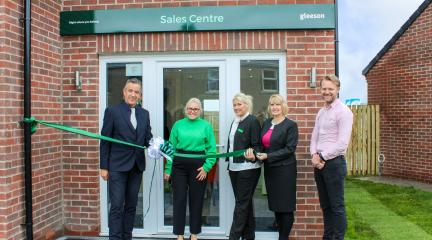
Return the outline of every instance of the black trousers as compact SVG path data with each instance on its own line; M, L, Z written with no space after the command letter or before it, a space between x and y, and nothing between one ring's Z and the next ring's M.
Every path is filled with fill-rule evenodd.
M323 239L333 239L337 240L344 239L344 237L347 225L346 214L344 200L344 179L347 173L346 162L344 156L340 156L326 161L324 168L320 170L316 169L314 171L315 179L318 191L320 203L323 212L324 224L324 232Z
M206 159L197 159L178 157L174 158L171 177L173 193L173 233L176 235L184 235L186 212L186 206L188 198L189 200L189 216L190 234L198 234L201 232L202 220L202 211L204 199L204 195L207 182L207 178L202 181L198 181L196 177L198 173L197 169L201 167ZM194 152L177 150L177 152L186 153L204 154L204 152Z
M110 171L108 183L110 203L109 220L109 240L127 240L132 239L132 234L135 217L138 198L138 194L142 180L142 173L136 165L129 171L123 172Z
M279 237L278 239L281 240L285 240L289 239L290 232L292 228L294 220L294 216L293 212L275 212L275 216L278 227Z
M233 216L233 220L229 236L229 240L237 240L241 238L244 239L255 239L255 222L253 206L253 197L261 172L261 167L256 169L252 169L239 171L229 171L229 174L231 181L235 198L235 206Z

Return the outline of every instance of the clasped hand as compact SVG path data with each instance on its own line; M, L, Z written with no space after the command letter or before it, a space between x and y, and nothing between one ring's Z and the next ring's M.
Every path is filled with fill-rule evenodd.
M267 159L267 154L265 153L254 153L254 149L250 148L249 149L248 148L244 154L244 157L249 160L254 161L259 160L263 161Z
M319 154L313 154L312 157L312 165L316 168L320 170L323 168L324 168L325 162L326 161L324 161L320 158Z

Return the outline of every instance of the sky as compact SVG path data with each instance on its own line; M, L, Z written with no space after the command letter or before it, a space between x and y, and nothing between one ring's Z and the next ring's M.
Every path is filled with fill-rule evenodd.
M359 98L361 103L367 103L367 84L363 75L362 71L392 37L418 8L424 0L338 0L339 42L339 77L341 82L340 98L344 103L346 99L355 98Z

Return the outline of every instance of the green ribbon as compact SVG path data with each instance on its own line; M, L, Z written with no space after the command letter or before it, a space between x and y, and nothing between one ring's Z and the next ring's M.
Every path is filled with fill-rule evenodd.
M40 120L36 120L33 116L29 119L25 117L24 122L29 123L32 125L32 135L37 129L37 124L41 124L49 127L65 131L77 134L86 136L91 138L104 140L107 141L115 143L122 144L143 149L147 147L138 145L124 141L119 140L101 135L90 132L72 127L64 125L48 122Z
M197 154L188 154L178 153L174 153L174 156L176 156L188 158L213 158L232 157L237 157L242 156L245 152L247 150L243 149L242 150L238 150L236 151L225 153L207 154L201 154L203 155Z
M146 149L146 147L138 145L128 142L108 137L72 127L64 125L48 122L42 120L38 120L33 117L29 118L24 118L23 122L31 124L31 134L35 133L37 130L37 125L40 124L53 128L85 136L96 139L98 139L129 146L136 147L142 149ZM189 158L212 158L233 157L237 157L241 156L245 153L245 149L239 150L232 152L227 153L207 154L209 155L201 154L192 154L174 153L174 156Z

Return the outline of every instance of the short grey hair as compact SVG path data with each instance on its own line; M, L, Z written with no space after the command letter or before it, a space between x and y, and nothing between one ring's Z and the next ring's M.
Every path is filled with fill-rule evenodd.
M248 107L248 112L251 113L253 112L253 97L250 95L245 94L240 92L241 93L236 94L233 98L233 104L235 100L243 103L247 105Z
M140 91L141 93L142 85L142 84L140 80L136 78L130 78L126 80L123 90L125 90L127 85L130 83L133 84L138 84L140 87Z

